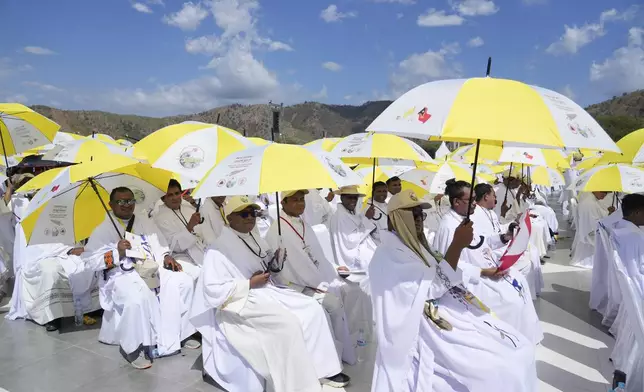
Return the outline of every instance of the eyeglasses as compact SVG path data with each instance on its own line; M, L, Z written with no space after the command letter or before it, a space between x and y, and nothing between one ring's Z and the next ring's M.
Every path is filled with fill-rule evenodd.
M419 212L421 213L415 213L413 214L414 218L416 218L421 217L423 221L427 218L427 213L423 212Z
M115 200L114 203L119 206L131 206L135 204L137 202L133 199L122 199L118 200Z
M246 219L250 217L256 218L258 215L258 211L254 209L253 210L249 210L243 211L237 213L241 218Z

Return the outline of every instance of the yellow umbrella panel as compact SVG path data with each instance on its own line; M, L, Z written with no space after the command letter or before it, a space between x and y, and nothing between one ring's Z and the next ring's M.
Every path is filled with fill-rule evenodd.
M7 156L15 155L34 148L52 143L56 134L60 128L58 124L23 105L12 103L0 103L0 154Z

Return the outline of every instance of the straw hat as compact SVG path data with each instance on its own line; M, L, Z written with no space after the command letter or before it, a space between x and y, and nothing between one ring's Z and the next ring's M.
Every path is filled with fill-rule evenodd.
M419 199L413 191L409 189L408 190L404 190L393 196L391 198L387 205L388 213L401 209L410 209L419 206L423 209L427 209L431 208L430 203L422 199Z
M360 197L365 197L366 195L359 192L358 190L358 186L356 185L352 185L350 186L345 186L338 189L333 192L336 195L352 195Z

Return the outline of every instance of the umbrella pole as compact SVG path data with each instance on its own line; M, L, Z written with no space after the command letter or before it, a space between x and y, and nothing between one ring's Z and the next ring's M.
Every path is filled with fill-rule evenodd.
M371 206L375 205L374 204L374 197L373 190L375 182L375 178L376 162L376 158L373 158L373 163L372 178L372 182L371 193L372 191L371 200Z
M507 185L506 183L505 185L506 189L503 204L507 204L507 197L509 190L509 180ZM513 161L512 163L511 161L510 166L508 178L512 176Z
M275 192L276 203L277 219L278 235L281 239L281 225L280 208L281 200L279 200L279 192ZM277 130L273 128L271 131L271 142L274 142L275 133Z
M107 206L101 197L96 185L96 183L93 178L89 178L88 180L91 186L98 198L105 211L114 227L119 236L120 239L123 239L123 236L118 228L107 207Z
M474 197L474 185L476 178L476 173L479 154L480 146L480 139L477 139L475 151L475 157L473 166L472 171L472 177L469 200L468 211L466 218L466 220L469 220L469 216L473 213L472 208L473 201Z
M2 133L0 130L0 141L5 161L6 167L8 170L9 166L8 158L5 146L4 139L2 135Z

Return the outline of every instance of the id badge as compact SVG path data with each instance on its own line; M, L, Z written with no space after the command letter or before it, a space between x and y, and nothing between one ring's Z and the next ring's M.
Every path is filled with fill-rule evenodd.
M307 245L303 247L303 249L309 258L314 264L317 268L319 266L319 262L316 260L311 251L311 249L309 245Z

